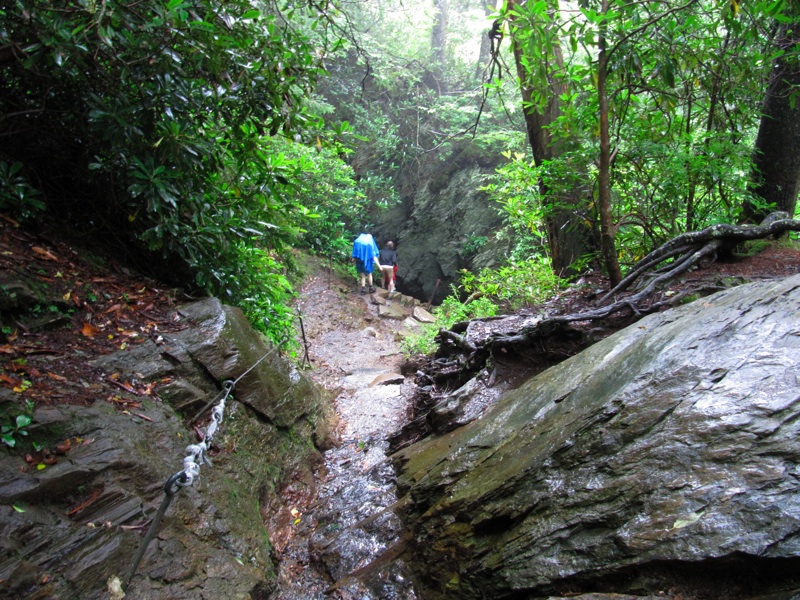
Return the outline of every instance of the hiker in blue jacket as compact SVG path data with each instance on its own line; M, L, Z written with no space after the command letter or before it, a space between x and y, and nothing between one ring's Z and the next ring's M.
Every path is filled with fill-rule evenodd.
M377 245L372 235L367 233L362 233L355 239L353 247L352 256L355 262L356 270L360 277L361 289L361 294L366 294L366 280L368 279L370 293L374 293L375 289L373 282L372 270L374 266L380 267L377 257L379 253Z

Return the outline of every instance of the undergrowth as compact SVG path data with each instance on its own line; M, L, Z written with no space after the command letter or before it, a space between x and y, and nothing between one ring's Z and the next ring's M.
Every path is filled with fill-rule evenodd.
M406 356L417 354L432 354L437 348L435 337L441 329L449 329L457 322L493 316L501 312L516 310L523 307L542 303L563 289L563 283L553 272L546 257L536 257L527 260L512 262L497 269L485 269L476 274L463 270L460 285L452 287L451 293L434 312L436 323L424 325L419 332L405 338L400 347Z

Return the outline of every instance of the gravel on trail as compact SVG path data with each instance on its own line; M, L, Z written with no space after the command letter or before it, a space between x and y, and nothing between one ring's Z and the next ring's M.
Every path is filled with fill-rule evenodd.
M278 589L269 597L278 600L348 598L392 600L416 598L407 569L402 560L394 560L403 550L403 528L390 509L396 502L393 471L386 456L388 438L402 427L409 412L408 390L413 385L400 375L402 356L399 349L402 332L409 325L380 317L371 295L361 295L354 281L344 281L321 269L315 269L302 288L297 306L304 328L311 367L306 374L330 392L338 421L339 445L325 452L324 464L317 473L316 492L309 505L293 510L292 530L285 545L275 549L280 558Z

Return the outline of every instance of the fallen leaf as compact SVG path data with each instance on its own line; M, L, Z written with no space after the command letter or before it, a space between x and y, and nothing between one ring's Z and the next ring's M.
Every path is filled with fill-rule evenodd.
M10 385L15 386L19 383L19 380L8 375L4 373L0 375L0 381L4 382Z
M92 338L101 331L92 324L84 322L83 327L81 332L83 336L88 338Z
M68 381L69 380L65 377L49 372L47 372L47 376L54 380L64 382Z
M31 382L27 380L23 380L21 384L13 388L12 387L13 392L18 393L22 393L29 389L30 388L32 384Z
M103 490L102 486L93 490L90 495L88 499L73 507L65 514L68 516L72 516L78 513L88 506L92 503L99 498Z
M35 254L39 257L45 260L58 261L58 258L46 249L37 246L33 246L32 249Z

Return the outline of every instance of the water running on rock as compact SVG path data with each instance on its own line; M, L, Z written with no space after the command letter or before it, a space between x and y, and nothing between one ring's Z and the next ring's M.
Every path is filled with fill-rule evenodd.
M303 318L313 370L308 371L309 376L332 392L339 421L340 445L326 452L324 465L317 473L317 493L308 506L293 507L291 528L284 546L276 549L281 559L277 591L270 597L280 600L306 600L318 598L416 599L409 574L402 560L395 560L404 547L402 526L391 510L396 501L393 471L385 455L390 435L400 429L407 413L407 403L399 374L401 358L397 333L404 325L377 316L377 307L366 297L354 293L355 287L322 273L309 279L298 305Z

